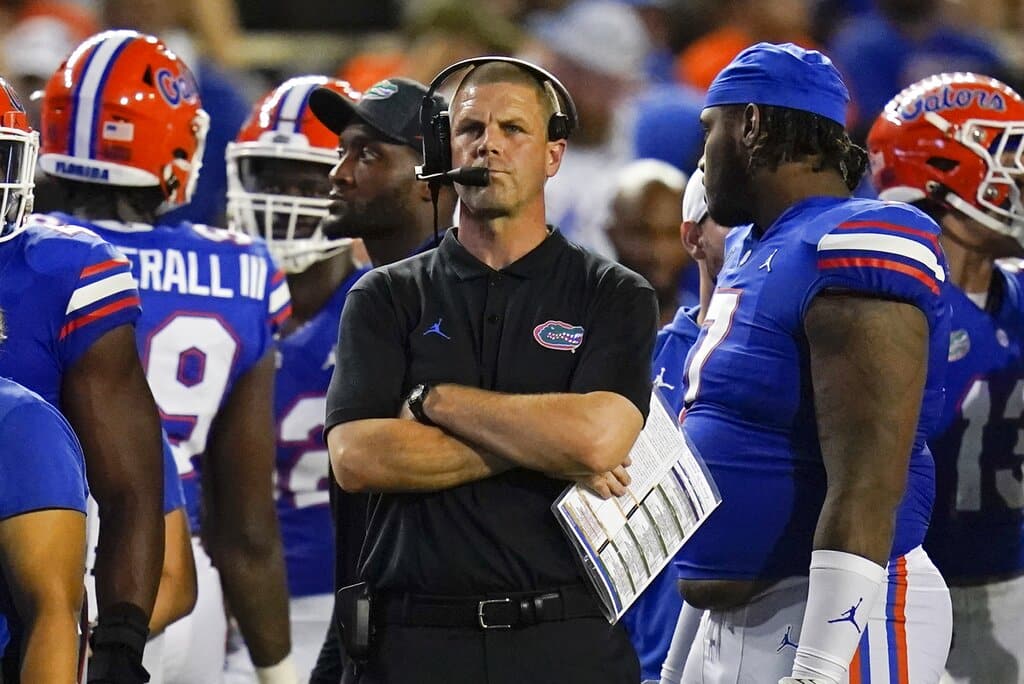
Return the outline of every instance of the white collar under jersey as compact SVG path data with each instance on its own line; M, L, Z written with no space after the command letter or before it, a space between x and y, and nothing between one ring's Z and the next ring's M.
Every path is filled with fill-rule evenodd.
M974 293L968 292L963 293L980 309L984 311L987 303L988 292L984 291L985 292L976 292Z
M125 222L110 220L98 220L90 222L107 230L126 233L148 232L154 229L153 225L136 222Z

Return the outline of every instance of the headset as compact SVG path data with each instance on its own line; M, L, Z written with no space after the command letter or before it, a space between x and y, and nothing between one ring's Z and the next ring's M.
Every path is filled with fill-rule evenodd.
M462 60L443 69L432 80L423 98L419 114L423 151L423 164L416 169L417 179L429 181L433 186L452 184L456 182L465 185L487 186L488 180L487 169L474 167L453 169L451 157L451 125L449 111L442 98L435 98L434 94L452 75L466 68L471 68L463 80L477 67L488 63L499 62L511 64L530 74L541 84L554 106L554 112L548 122L547 137L549 141L567 139L579 126L577 108L567 88L550 72L525 60L500 56L482 56Z

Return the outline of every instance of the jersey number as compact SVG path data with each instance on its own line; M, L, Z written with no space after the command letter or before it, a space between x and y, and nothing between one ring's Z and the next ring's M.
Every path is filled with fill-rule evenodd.
M221 320L214 316L180 313L155 330L148 340L145 352L147 377L168 433L179 474L187 474L194 469L193 458L205 451L212 422L220 407L228 386L232 369L239 347L238 341Z
M981 509L982 476L981 462L984 434L990 423L1001 419L1017 424L1024 415L1024 380L1018 381L1011 392L1001 416L994 416L992 410L992 399L989 384L986 380L976 380L969 389L961 405L961 414L967 423L957 460L957 509L961 511L977 511ZM1005 505L1012 509L1024 508L1024 482L1017 478L1011 468L1001 468L994 471L995 487ZM1024 430L1018 429L1013 454L1024 457Z
M305 397L296 402L281 419L279 427L279 439L282 447L301 451L288 473L282 473L278 483L278 492L293 492L295 508L327 504L329 500L328 485L328 470L329 456L320 435L323 428L326 409L326 396Z
M703 335L689 356L684 376L687 380L687 388L684 398L684 405L689 405L696 399L700 385L700 374L712 353L720 345L731 330L734 316L739 304L742 291L733 289L718 289L710 301L707 314L703 323Z

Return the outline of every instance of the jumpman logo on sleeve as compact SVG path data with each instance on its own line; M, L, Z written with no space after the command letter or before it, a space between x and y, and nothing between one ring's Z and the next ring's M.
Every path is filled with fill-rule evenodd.
M449 341L451 338L441 330L442 317L439 317L436 323L430 326L423 334L424 337L430 334L435 334Z
M843 612L840 617L826 621L830 624L844 622L848 621L853 624L858 633L862 631L856 621L856 613L863 600L862 596L855 605L851 606L851 608Z

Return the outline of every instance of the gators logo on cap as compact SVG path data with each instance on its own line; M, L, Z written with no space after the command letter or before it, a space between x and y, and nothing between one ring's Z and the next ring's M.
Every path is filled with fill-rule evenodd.
M386 99L398 92L398 86L389 80L385 80L378 83L372 87L362 95L362 99L371 100L381 100Z
M550 349L574 352L582 343L584 336L584 328L560 321L550 320L535 327L533 333L535 340L542 346Z

